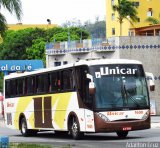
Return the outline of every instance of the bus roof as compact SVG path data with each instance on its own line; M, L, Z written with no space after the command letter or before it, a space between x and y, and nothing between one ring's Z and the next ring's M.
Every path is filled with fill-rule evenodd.
M13 73L4 77L6 79L14 78L17 77L21 77L29 75L32 75L45 72L50 72L54 70L58 70L67 68L75 66L86 65L90 66L92 65L96 65L111 64L142 64L141 62L136 60L120 59L101 59L97 60L98 59L94 60L81 60L75 63L63 65L61 66L53 67L45 68L30 72L18 73Z
M75 63L75 66L82 65L89 65L87 66L96 65L111 64L143 64L141 62L136 60L122 59L101 59L97 60L86 60L88 61L84 60L81 60Z

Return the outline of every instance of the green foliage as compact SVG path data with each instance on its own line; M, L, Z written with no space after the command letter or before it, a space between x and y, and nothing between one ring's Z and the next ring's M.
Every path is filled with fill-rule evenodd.
M81 32L82 34L82 39L87 39L89 37L89 33L86 31L80 28L76 27L72 27L68 28L61 28L61 31L58 32L57 30L55 34L54 33L50 41L51 42L55 41L57 42L68 41L68 37L70 37L70 40L74 41L76 40L80 40L81 36Z
M149 17L147 18L146 21L147 22L151 23L152 25L155 24L160 24L160 13L158 17L159 18Z
M0 58L4 60L15 60L17 59L22 60L27 59L26 49L27 47L32 45L33 35L32 36L33 29L23 29L25 30L13 31L8 31L5 36L1 47L2 47L0 54Z
M119 16L118 19L118 20L120 24L120 35L122 35L122 24L124 19L127 19L132 25L132 21L135 22L138 20L136 6L133 5L133 2L132 2L128 0L118 0L118 4L117 5L113 5L113 11L117 12Z
M14 31L7 31L4 37L3 41L4 42L0 44L0 59L7 60L16 60L35 59L42 59L44 62L45 64L45 45L47 42L51 42L56 41L56 42L61 41L67 41L68 39L68 32L70 35L70 39L73 40L80 40L81 34L82 32L82 39L85 39L89 37L89 33L86 31L77 27L64 28L62 27L56 27L58 28L54 28L46 30L38 28L30 28L22 30Z
M0 35L3 37L5 33L5 30L7 30L7 25L6 22L7 24L5 17L4 18L3 14L0 13Z
M10 143L9 147L12 148L52 148L52 146L48 145L41 144L37 144L25 143Z
M19 0L0 0L0 10L2 6L3 8L7 9L6 10L12 14L15 13L16 16L18 20L21 20L22 11L21 6L21 1ZM4 16L0 11L0 35L3 37L5 33L5 32L7 29L7 27L6 20Z
M86 30L90 33L93 38L105 38L106 36L106 21L102 20L104 21L100 21L98 20L94 23L88 22L90 21L85 22L85 26L84 26Z
M33 40L32 44L33 43L31 47L27 48L26 51L28 58L29 59L39 59L44 61L45 63L45 46L46 42L45 42L44 38L38 38L34 40Z

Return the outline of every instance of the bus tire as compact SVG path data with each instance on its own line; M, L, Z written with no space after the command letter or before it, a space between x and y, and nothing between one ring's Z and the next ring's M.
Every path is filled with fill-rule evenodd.
M77 140L81 139L84 135L84 133L80 132L80 128L78 120L76 117L73 117L71 122L70 131L71 136L72 134L73 139Z
M120 132L116 132L119 138L126 138L128 134L128 131L118 131Z
M20 128L21 134L25 137L29 136L30 135L29 131L27 127L27 123L25 118L22 118L20 122Z

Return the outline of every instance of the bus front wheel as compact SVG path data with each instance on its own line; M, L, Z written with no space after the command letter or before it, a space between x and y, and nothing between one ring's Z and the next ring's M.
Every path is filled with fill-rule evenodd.
M85 133L80 132L80 128L78 120L75 116L74 118L73 116L70 128L70 132L73 138L73 139L77 140L82 138L84 134Z
M121 138L126 138L128 134L128 131L119 131L121 132L117 132L118 137Z

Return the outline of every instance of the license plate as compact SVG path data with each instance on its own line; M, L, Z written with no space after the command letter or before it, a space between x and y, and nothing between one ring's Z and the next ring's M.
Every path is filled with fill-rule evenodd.
M128 131L132 129L131 127L123 127L123 131Z

